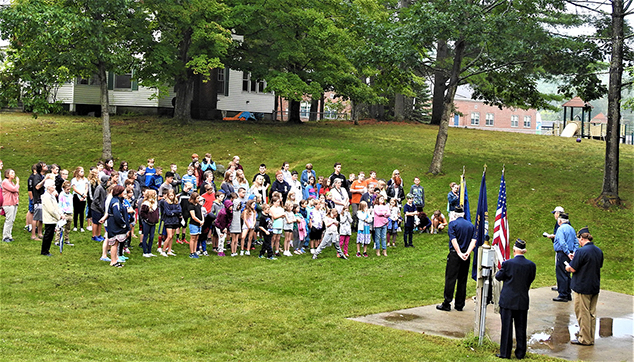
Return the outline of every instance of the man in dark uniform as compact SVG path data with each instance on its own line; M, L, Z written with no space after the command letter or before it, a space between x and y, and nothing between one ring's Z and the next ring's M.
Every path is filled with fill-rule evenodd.
M603 265L603 252L596 246L592 242L593 238L587 227L579 229L578 236L580 247L576 252L570 264L565 267L567 271L573 273L572 276L571 288L574 292L574 308L580 328L577 338L571 341L572 344L585 345L593 345L594 341L596 321L596 306L600 289L600 270Z
M456 219L449 223L448 230L449 240L449 252L447 259L445 278L444 300L442 304L436 306L437 310L450 311L455 288L455 310L462 311L464 307L466 296L466 288L470 264L470 254L474 248L476 243L475 234L475 228L473 224L464 219L464 211L460 206L454 210ZM456 288L456 280L458 284Z
M529 308L529 292L531 284L534 281L536 273L536 265L531 261L525 258L526 248L526 243L518 238L513 247L514 257L502 263L501 269L496 273L495 278L500 281L504 282L499 301L501 321L501 330L500 353L495 356L502 358L511 358L511 352L513 344L513 324L515 324L516 345L515 356L519 359L524 358L527 350L526 330L527 326L527 312Z

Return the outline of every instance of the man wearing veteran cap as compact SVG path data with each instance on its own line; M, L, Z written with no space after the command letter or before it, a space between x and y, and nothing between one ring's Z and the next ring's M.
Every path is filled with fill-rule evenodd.
M456 219L450 222L448 227L449 243L449 252L447 259L445 277L444 300L442 304L436 306L437 310L447 311L451 310L451 302L454 297L454 287L455 289L455 304L454 306L457 311L462 311L464 307L466 295L466 288L470 263L470 254L475 246L475 228L472 223L464 219L464 210L459 206L454 209L454 214Z
M534 281L536 273L536 265L531 261L525 258L526 248L526 242L518 238L513 247L514 257L502 263L501 269L496 273L495 278L500 281L504 282L499 301L501 321L501 330L500 353L495 356L502 358L511 358L511 352L513 344L513 325L515 325L516 344L515 355L518 359L524 358L527 350L526 344L527 312L529 308L529 292L531 284Z
M573 273L571 287L574 292L574 308L580 328L577 338L571 341L572 344L585 345L593 345L595 332L596 320L596 306L600 289L600 270L603 265L603 252L596 246L592 242L593 238L587 227L579 230L577 234L580 246L569 265L566 266L566 271Z
M553 245L554 249L557 254L556 272L558 291L558 297L552 299L553 301L560 302L567 302L572 300L570 284L571 280L570 273L566 269L566 265L565 264L571 261L578 246L578 242L575 231L569 223L569 219L568 214L561 212L558 219L559 227L556 233Z
M563 207L559 206L556 206L553 211L551 211L554 217L556 222L555 223L554 229L552 234L550 234L546 232L543 233L543 236L549 238L553 243L554 241L555 235L559 227L558 219L560 214L561 213L565 212ZM553 292L554 291L558 291L558 286L552 287ZM557 264L557 256L555 252L555 267Z

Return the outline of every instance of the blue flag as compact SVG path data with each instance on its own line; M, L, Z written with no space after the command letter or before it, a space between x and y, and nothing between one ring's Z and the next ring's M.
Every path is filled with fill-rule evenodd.
M484 242L488 234L488 209L486 185L486 169L483 173L480 189L475 225L476 233L476 245L473 254L474 255L472 267L472 278L477 281L478 257L478 249Z

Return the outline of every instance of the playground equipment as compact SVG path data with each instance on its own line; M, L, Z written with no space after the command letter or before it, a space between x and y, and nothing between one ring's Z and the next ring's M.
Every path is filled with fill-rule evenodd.
M574 136L577 132L579 128L577 124L573 122L567 124L561 134L561 137L565 137L569 138Z

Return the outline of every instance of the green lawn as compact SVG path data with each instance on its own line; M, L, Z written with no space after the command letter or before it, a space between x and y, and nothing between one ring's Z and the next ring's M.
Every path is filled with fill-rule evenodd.
M388 249L389 257L340 261L330 249L316 262L306 255L266 262L252 257L188 259L186 246L177 245L178 257L143 259L137 247L124 269L116 270L99 261L100 243L91 242L89 234L71 233L74 246L51 258L39 257L39 243L31 241L22 229L26 210L26 181L31 164L40 160L67 168L92 165L101 156L101 131L99 119L84 117L39 116L0 113L0 155L5 167L17 169L24 191L12 243L0 243L0 337L0 360L134 360L157 361L185 360L392 361L494 361L495 346L472 349L469 341L450 340L349 321L349 317L438 303L442 300L447 234L414 236L415 249ZM476 207L483 164L488 164L488 195L490 216L495 213L501 168L505 163L511 238L528 240L528 255L538 266L535 288L555 284L552 243L540 235L545 231L551 232L555 222L550 211L560 204L570 213L573 227L588 226L605 255L602 288L633 295L632 202L634 179L634 147L621 145L621 195L627 206L607 212L594 208L590 201L600 193L604 147L603 142L507 133L450 129L443 168L446 175L430 176L425 174L431 159L437 128L405 124L379 124L356 126L346 123L323 123L298 125L213 122L198 122L185 126L149 117L115 117L112 122L113 150L117 161L126 160L135 168L151 156L156 158L156 165L166 167L174 161L182 174L193 153L211 152L215 162L225 164L237 153L250 179L261 162L268 164L270 175L286 160L299 172L307 162L313 162L318 175L330 175L334 161L343 163L343 173L374 170L385 179L398 167L409 189L414 176L419 176L426 191L426 210L445 209L449 182L457 181L465 165L473 215ZM532 360L551 360L541 356L529 355ZM467 290L475 292L472 280Z

